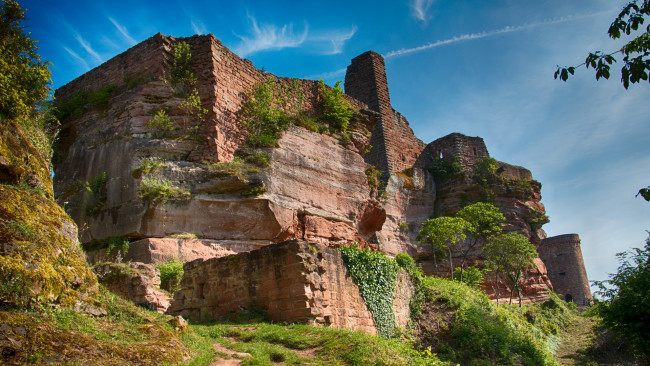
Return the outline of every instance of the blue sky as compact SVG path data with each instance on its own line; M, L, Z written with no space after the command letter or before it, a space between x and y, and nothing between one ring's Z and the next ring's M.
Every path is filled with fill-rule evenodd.
M591 280L603 280L618 267L614 253L642 246L650 225L650 204L635 196L639 188L650 185L650 84L635 84L625 91L614 71L612 79L596 82L593 71L582 68L566 84L552 79L556 66L581 64L589 51L619 49L623 42L610 40L605 32L626 1L612 0L504 0L482 1L407 0L373 1L128 1L55 1L30 0L20 2L27 11L27 29L38 42L42 57L52 62L53 87L60 86L158 32L176 37L212 33L240 56L251 59L257 67L281 76L315 79L322 78L329 84L342 79L351 58L370 49L385 55L392 106L408 118L417 136L426 143L453 132L483 137L493 158L526 167L543 183L542 196L552 222L544 227L549 235L580 233L587 271Z

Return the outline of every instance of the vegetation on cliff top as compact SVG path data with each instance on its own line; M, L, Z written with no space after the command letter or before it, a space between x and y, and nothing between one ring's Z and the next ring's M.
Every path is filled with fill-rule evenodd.
M339 81L333 89L325 85L321 79L319 83L321 102L319 111L313 115L307 114L304 110L305 96L301 85L296 78L288 81L270 77L255 85L243 109L244 126L248 129L249 133L246 143L249 147L276 147L281 132L286 130L292 125L302 126L314 132L327 132L340 133L342 142L350 141L346 130L354 112L345 98Z

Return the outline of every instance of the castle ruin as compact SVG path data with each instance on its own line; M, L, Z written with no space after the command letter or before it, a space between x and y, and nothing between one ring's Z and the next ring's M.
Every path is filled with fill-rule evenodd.
M291 86L301 92L301 112L311 116L318 111L322 96L318 81L283 78L261 71L223 46L213 35L177 39L159 33L56 90L56 100L70 100L81 94L110 89L107 106L84 105L63 120L55 167L55 194L82 230L81 238L93 261L109 260L111 255L92 246L114 236L131 242L138 250L137 258L159 263L171 258L196 259L186 264L186 275L171 310L198 319L216 318L235 309L261 307L280 321L303 321L368 330L373 327L363 307L347 308L344 302L359 303L347 290L353 285L336 255L327 248L359 242L393 256L403 251L418 259L426 270L431 272L428 249L416 242L417 227L435 214L452 214L481 195L469 177L477 160L490 156L482 138L453 133L426 145L415 136L405 117L391 107L383 57L372 50L352 59L345 78L346 98L356 113L349 129L350 143L342 143L336 134L321 134L296 125L283 132L275 148L257 149L269 155L270 166L259 169L216 171L219 165L253 153L244 144L249 133L242 123L242 110L253 88L265 79ZM557 256L543 254L560 250L542 231L545 215L538 184L527 169L499 162L498 179L494 187L494 202L507 218L506 230L522 232L538 247L542 258L528 274L523 294L527 301L544 300L558 279L546 277L546 267L555 273ZM189 45L200 104L208 111L202 119L183 110L184 99L168 82L173 45L181 40ZM162 202L143 198L141 189L148 178L187 191L187 196ZM446 182L437 182L426 168L433 160L458 159L465 174ZM149 123L161 109L167 112L173 128L163 133L154 132ZM587 277L563 271L586 290L567 289L574 301L589 298ZM260 285L282 291L281 281L291 287L291 296L264 294ZM381 172L381 187L372 187L366 172L373 167ZM97 192L88 192L79 188L79 182L98 182ZM575 273L585 273L581 255L573 255L573 265L583 268ZM322 257L311 258L308 242L316 246ZM148 171L142 164L155 158L160 164ZM179 239L178 233L192 233L192 239ZM579 242L571 248L579 253Z

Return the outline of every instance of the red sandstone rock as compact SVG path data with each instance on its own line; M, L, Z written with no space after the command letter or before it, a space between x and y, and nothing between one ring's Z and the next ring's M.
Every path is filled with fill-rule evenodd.
M347 245L355 241L394 256L402 251L424 259L429 251L415 241L419 225L433 216L453 213L483 193L467 176L436 184L425 168L436 157L458 157L464 174L470 174L478 158L490 156L481 138L452 134L425 145L415 137L406 119L391 107L383 58L372 51L353 59L346 75L346 98L358 112L348 131L351 143L345 146L336 138L294 126L282 134L277 148L264 150L272 157L270 167L254 172L213 173L209 162L227 162L241 149L248 133L241 122L242 108L253 85L268 77L297 87L303 95L302 112L312 116L319 108L319 85L316 81L279 78L255 68L250 61L241 59L226 48L213 35L183 38L191 46L193 68L202 105L209 111L203 120L188 115L181 108L182 99L167 81L167 60L175 38L158 34L57 90L57 99L65 100L80 90L96 90L114 83L116 87L106 111L88 106L83 114L64 121L58 149L62 158L55 168L55 193L80 227L86 227L81 236L84 243L116 236L133 240L127 259L157 262L174 257L186 260L217 257L291 239L301 239L332 246ZM495 203L507 217L507 230L523 232L537 245L546 236L541 227L545 220L539 184L533 181L530 188L499 183L493 186ZM138 192L147 173L191 192L189 198L164 202L140 199ZM542 270L531 271L525 290L529 299L539 298L549 284ZM163 133L147 125L154 114L164 108L176 130ZM532 179L530 171L500 162L498 174L507 179ZM372 166L382 171L380 187L370 188L365 173ZM155 172L142 173L141 163L152 156L165 161ZM88 193L83 186L103 175L108 179L98 192ZM179 232L193 233L201 240L177 241L166 237ZM197 309L203 290L198 281L190 308ZM139 78L142 82L134 86L125 81Z
M103 284L107 289L116 294L139 305L164 314L171 302L171 297L164 291L160 290L160 279L158 270L151 265L140 263L126 263L122 264L110 263L102 263L94 267L94 270L97 275L99 282Z

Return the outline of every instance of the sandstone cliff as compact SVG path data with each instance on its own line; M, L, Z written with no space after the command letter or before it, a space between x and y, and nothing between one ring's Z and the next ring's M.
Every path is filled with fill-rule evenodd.
M293 106L295 116L317 116L324 96L315 81L280 78L256 69L249 61L240 59L211 35L179 39L158 34L57 90L57 97L67 107L55 167L55 195L82 229L81 240L89 251L89 259L105 257L105 244L114 237L130 241L140 254L132 253L130 259L154 263L174 258L185 260L244 252L295 238L336 247L357 242L375 247L389 255L407 252L428 266L428 249L415 241L420 224L435 215L452 214L468 203L489 199L507 216L506 230L523 232L537 246L545 236L541 226L547 221L538 184L527 169L498 162L498 169L486 177L475 173L476 163L490 156L481 139L453 134L426 145L414 135L407 120L391 107L382 56L370 51L354 59L347 72L345 86L354 115L347 132L317 128L298 121L282 132L275 148L249 148L245 142L250 133L243 124L245 106L255 86L268 80L284 89L281 100ZM181 41L189 45L199 107L193 113L186 105L192 94L180 91L171 83L174 47ZM540 260L529 274L524 291L529 300L540 300L551 286ZM431 164L440 159L457 159L463 171L445 179L435 178L430 171Z

